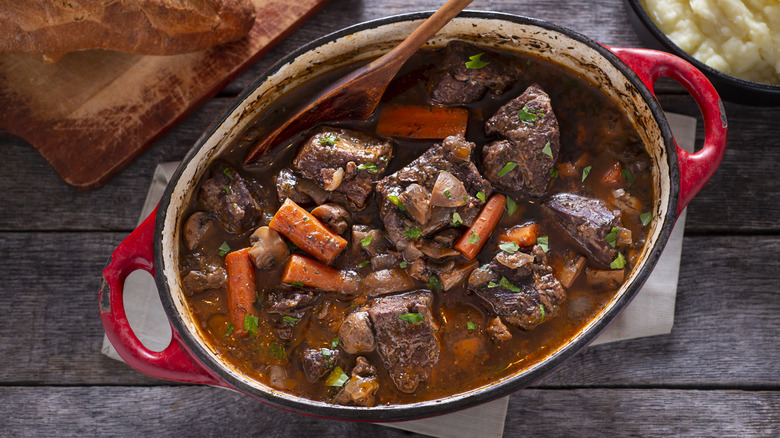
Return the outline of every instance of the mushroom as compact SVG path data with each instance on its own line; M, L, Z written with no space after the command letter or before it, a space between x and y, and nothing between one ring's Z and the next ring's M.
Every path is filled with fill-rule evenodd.
M386 253L389 247L386 236L384 231L377 229L373 229L364 225L355 225L352 229L352 242L353 248L361 248L366 251L370 257L374 257L378 255Z
M192 214L185 222L183 228L183 235L185 244L188 250L192 250L199 246L206 235L210 233L214 228L215 222L206 212L200 211Z
M449 172L445 171L440 171L431 192L430 200L430 204L434 206L445 207L459 207L468 203L469 196L462 182Z
M476 269L479 264L477 260L471 260L471 261L456 263L453 266L439 272L438 276L442 284L442 288L445 292L460 283L472 273Z
M460 252L454 249L443 246L438 243L434 241L423 239L418 248L423 254L429 257L436 259L441 259L447 257L460 255Z
M352 219L350 212L345 208L337 204L327 203L314 208L310 213L333 231L341 235L343 235L349 228L349 224Z
M370 353L376 348L376 344L372 326L367 311L359 310L352 313L345 318L339 330L338 337L341 341L340 345L347 353L354 354L359 354Z
M269 227L264 226L258 228L250 237L250 242L252 246L249 252L250 257L255 265L259 269L270 269L279 265L286 259L289 254L289 249L279 233Z
M410 184L398 198L408 213L418 222L424 225L431 219L431 207L429 202L430 196L429 192L422 186L416 183L414 184Z

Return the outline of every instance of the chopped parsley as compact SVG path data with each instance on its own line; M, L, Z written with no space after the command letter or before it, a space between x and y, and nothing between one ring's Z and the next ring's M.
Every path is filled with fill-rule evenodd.
M511 217L517 210L517 204L512 198L507 196L506 198L506 202L505 209L506 209L507 215Z
M357 265L362 268L363 267L367 266L370 262L369 260L364 260Z
M402 320L403 321L410 323L418 323L423 321L424 319L423 315L420 313L402 313L398 315L398 318Z
M540 323L544 321L546 314L545 308L543 304L540 304L539 307L541 315L539 322L541 322Z
M532 123L536 122L537 118L537 114L530 111L527 105L518 111L518 117L520 121L528 123Z
M639 217L643 226L647 226L652 220L653 216L652 217L652 212L647 212L640 214L640 216Z
M244 330L249 333L250 336L256 336L259 320L257 316L246 314L244 320Z
M582 178L581 180L583 183L588 176L592 168L592 166L588 166L584 168L582 172Z
M299 318L298 318L290 316L284 316L283 318L283 322L289 325L294 325L301 319Z
M302 287L305 285L301 282L297 281L291 281L293 282L289 282L289 284L300 287Z
M610 267L610 268L615 269L621 269L625 266L626 260L622 253L618 252L616 259L611 262Z
M338 346L340 342L339 338L334 338L331 342L330 347L331 345L331 349L335 349Z
M370 245L372 238L371 234L366 237L364 238L360 241L362 247L367 247Z
M468 330L475 330L477 329L477 325L473 322L471 321L467 321L467 326Z
M479 53L469 57L469 61L465 63L466 68L471 69L480 69L488 65L490 63L481 60L481 58L484 53Z
M304 216L303 218L303 222L307 222L309 219L308 217Z
M435 292L439 292L443 290L443 286L439 278L435 275L431 275L428 281L428 285L431 290Z
M229 195L231 191L230 186L224 186L225 192Z
M451 197L450 190L446 190L443 192L444 194L447 198L447 199L451 199Z
M227 176L229 179L233 179L233 176L231 171L230 168L226 167L223 170L223 174Z
M333 355L333 351L327 348L321 348L321 354L325 357L329 357Z
M224 242L218 247L218 253L220 257L223 257L227 255L231 250L230 246L229 245L226 241L222 241Z
M397 196L393 195L388 195L388 199L392 202L403 211L407 211L405 207Z
M334 145L339 139L335 134L329 133L325 133L319 140L319 144L322 145Z
M551 178L557 178L559 174L559 173L558 169L554 168L551 168L550 170L550 174Z
M484 203L486 202L486 196L484 192L480 191L476 194L476 196L477 198Z
M621 173L624 179L631 183L633 183L635 182L635 178L634 177L629 169L622 169Z
M615 249L617 240L618 230L616 227L613 227L609 233L605 236L605 240L613 249L614 247Z
M553 154L551 148L551 144L549 140L545 143L545 144L542 150L543 153L551 158L553 158Z
M504 177L505 175L511 171L516 167L517 167L517 163L513 162L507 162L503 167L498 173L497 176L500 177Z
M499 286L500 285L492 281L491 280L488 284L488 288L494 288Z
M480 239L479 235L478 235L472 231L467 241L470 244L475 244L479 243L481 239Z
M549 251L549 238L546 234L545 236L541 236L537 238L537 243L545 253Z
M226 331L225 332L224 337L229 337L233 332L235 328L233 324L229 322L228 322L226 327Z
M325 386L339 387L343 387L350 379L348 375L337 365L331 372L325 382Z
M274 342L270 344L270 354L280 360L285 358L287 356L286 351L283 347L278 344Z
M452 226L458 226L462 224L463 224L462 218L461 217L458 212L453 212L452 219L451 224L452 222Z
M376 164L372 162L367 162L359 165L356 167L360 170L365 170L371 173L378 173L378 168Z
M409 264L405 261L403 261L399 263L399 267L403 269L405 269L408 265Z
M511 291L516 292L520 292L523 290L522 289L516 286L504 277L502 276L499 282L499 285Z
M516 253L519 249L519 244L513 241L509 241L511 242L506 242L499 245L499 248L503 251L508 252L506 253L512 254Z
M403 231L403 235L408 238L411 239L416 239L422 236L423 232L421 228L417 227L411 227Z

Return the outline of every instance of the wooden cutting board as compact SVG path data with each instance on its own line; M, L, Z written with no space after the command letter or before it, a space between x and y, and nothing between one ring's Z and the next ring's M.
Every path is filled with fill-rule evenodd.
M328 0L253 0L257 9L255 24L246 38L237 42L194 53L171 56L143 56L110 51L94 50L70 53L54 64L44 66L41 56L0 54L0 129L23 138L39 151L65 182L80 190L90 190L101 186L125 167L170 128L215 94L233 78L326 4Z

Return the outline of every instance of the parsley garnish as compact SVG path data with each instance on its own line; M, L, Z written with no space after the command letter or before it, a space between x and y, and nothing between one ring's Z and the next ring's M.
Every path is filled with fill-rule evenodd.
M360 241L362 247L364 247L364 248L370 245L372 238L371 234L364 238Z
M511 217L517 210L517 205L515 201L510 197L506 196L506 203L505 207L507 214L507 215Z
M410 323L418 323L423 321L424 319L423 315L420 313L402 313L398 315L398 318L402 320L403 321Z
M475 330L477 329L477 325L473 322L471 321L467 321L467 326L468 330Z
M289 325L294 325L301 319L299 318L298 318L290 316L283 316L283 322Z
M392 202L403 211L407 211L405 207L397 196L393 195L388 195L388 199Z
M498 245L501 250L511 254L513 254L519 250L519 246L516 242L512 241Z
M330 357L333 353L330 349L326 348L321 348L321 354L325 357Z
M617 247L616 246L618 230L616 227L613 227L609 233L605 236L605 241L613 248Z
M337 136L331 133L325 133L319 140L319 144L322 145L334 145L339 139Z
M244 320L244 330L249 333L250 336L256 336L259 320L257 316L246 314Z
M506 279L507 278L502 276L499 282L499 285L511 291L516 292L520 292L523 290L522 289L514 285Z
M446 190L443 192L444 194L447 198L447 199L451 199L451 197L450 190Z
M549 251L549 244L548 237L546 234L545 236L541 236L537 238L537 243L545 253Z
M226 241L222 241L224 242L218 247L218 253L220 257L223 257L227 255L231 250L230 246L229 245Z
M499 286L500 285L492 281L491 280L488 284L488 288L494 288Z
M451 224L452 222L452 226L458 226L462 224L463 222L461 217L458 212L453 212L452 219Z
M440 292L442 290L443 286L439 278L435 275L431 275L428 281L428 285L431 290L436 292Z
M476 196L477 198L484 203L486 202L486 196L484 192L480 191L476 194Z
M471 69L480 69L488 65L490 63L483 61L480 59L484 53L480 53L469 57L469 61L465 63L466 68Z
M372 162L367 162L359 165L356 167L360 170L365 170L371 173L378 173L378 169L376 164Z
M302 287L305 285L301 282L297 281L291 281L293 282L289 282L289 284L300 287Z
M349 376L346 374L344 372L340 367L336 366L332 371L325 382L325 386L341 387L350 380Z
M546 314L545 308L543 304L541 304L539 305L541 316L539 321L540 323L544 321Z
M284 359L286 356L286 350L281 346L274 342L270 344L270 353L275 357L278 359Z
M403 235L410 239L416 239L422 236L423 232L421 228L417 227L411 227L403 231Z
M589 174L592 168L592 166L588 166L584 168L582 172L582 178L581 180L583 183Z
M223 174L227 176L229 179L233 179L232 173L230 169L231 168L225 167L223 170Z
M498 177L502 177L504 176L511 171L517 166L517 163L513 162L507 162L503 167L498 173L497 175Z
M229 337L233 332L235 328L233 324L229 322L228 321L224 337Z
M364 260L357 265L362 268L363 267L367 266L370 262L369 260Z
M652 217L652 212L646 212L639 215L640 219L643 226L647 226L651 221L653 216Z
M339 338L334 338L331 342L331 349L335 349L339 344L340 342Z
M470 244L475 244L479 243L481 239L480 238L477 234L472 231L470 236L469 237L467 242Z
M532 123L536 122L537 116L537 114L530 111L528 107L527 106L523 106L523 108L518 111L518 116L521 122Z
M618 252L616 259L611 262L610 267L610 268L615 269L621 269L625 266L626 260L622 253Z
M551 168L550 171L550 176L553 178L557 178L559 173L558 169L554 168Z
M629 169L622 169L621 173L624 179L626 179L628 182L633 183L635 182L635 179Z
M544 146L542 150L543 153L551 158L553 158L553 154L551 149L551 145L550 141L547 141Z
M403 261L399 263L399 267L403 269L405 269L408 265L409 264L405 261Z
M231 186L224 186L225 192L229 195L231 190L230 187Z

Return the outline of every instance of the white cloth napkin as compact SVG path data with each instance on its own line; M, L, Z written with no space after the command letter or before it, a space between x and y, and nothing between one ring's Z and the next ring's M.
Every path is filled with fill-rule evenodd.
M674 311L685 216L683 211L653 272L632 302L591 345L670 333L674 319ZM509 397L500 399L471 408L437 417L393 423L378 423L383 425L436 437L461 438L483 437L487 438L502 437ZM161 304L153 278L144 271L136 271L126 278L124 300L129 325L143 344L154 351L162 351L171 341L171 328ZM139 223L154 209L179 162L162 163L157 167L140 216ZM672 113L665 114L679 146L692 152L695 142L696 118ZM122 360L105 336L101 353L117 360Z

